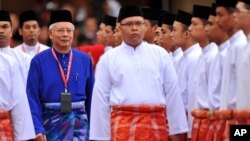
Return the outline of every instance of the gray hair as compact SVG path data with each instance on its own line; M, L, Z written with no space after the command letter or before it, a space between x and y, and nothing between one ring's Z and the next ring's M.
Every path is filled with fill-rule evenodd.
M56 23L54 23L49 26L49 30L55 29L54 28ZM73 30L75 30L75 26L71 23L73 27Z

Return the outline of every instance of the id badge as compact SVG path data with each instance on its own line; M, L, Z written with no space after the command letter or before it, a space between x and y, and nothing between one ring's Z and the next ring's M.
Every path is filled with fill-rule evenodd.
M71 97L71 93L69 93L63 92L65 93L61 93L61 113L70 113L72 110L72 108L71 103L72 103L71 100L72 102Z

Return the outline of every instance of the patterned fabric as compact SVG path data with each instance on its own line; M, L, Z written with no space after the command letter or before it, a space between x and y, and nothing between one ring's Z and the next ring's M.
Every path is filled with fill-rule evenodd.
M218 110L214 111L214 121L212 122L216 122L217 121L216 127L214 132L214 136L212 137L214 137L213 141L229 141L229 132L230 126L233 122L232 117L233 119L233 111L231 110Z
M180 134L180 141L187 141L188 140L187 133L184 133Z
M146 141L168 141L168 126L166 117L166 113L165 106L156 106L140 105L138 106L114 106L112 107L111 118L111 131L112 141Z
M246 125L250 125L250 110L235 110L233 114L233 116L237 121L239 124Z
M193 110L192 112L192 116L194 117L192 129L192 136L191 141L205 141L207 134L207 132L209 128L210 122L211 122L210 119L207 118L209 114L209 111L207 110Z
M214 135L215 135L216 128L219 123L219 121L218 120L210 119L210 123L209 128L207 132L206 139L206 141L214 141L215 139Z
M0 110L0 141L14 141L13 136L13 132L11 122L10 115L8 111L4 111Z
M43 117L44 119L44 127L46 130L46 136L48 141L88 141L89 139L89 126L88 119L86 114L85 107L80 106L82 107L78 110L79 107L75 109L73 108L72 112L68 114L62 114L56 105L53 108L53 105L49 105L52 107L48 108L44 108L45 110Z

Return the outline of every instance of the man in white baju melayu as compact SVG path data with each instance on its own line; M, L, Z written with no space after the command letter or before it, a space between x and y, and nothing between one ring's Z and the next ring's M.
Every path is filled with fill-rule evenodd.
M177 71L179 86L181 90L181 94L183 99L184 104L186 113L188 117L188 122L189 127L188 138L191 138L191 132L192 122L190 118L189 117L191 117L191 112L190 114L191 109L189 109L189 97L192 97L194 93L194 82L193 82L196 72L197 65L199 58L202 53L202 51L199 45L193 38L188 30L188 26L191 24L191 20L192 16L191 14L184 11L179 10L177 13L176 20L174 21L173 28L171 35L172 40L175 46L179 46L182 48L183 52L183 56L177 65Z
M25 85L24 81L22 77L24 75L20 71L20 65L15 56L11 56L16 54L9 54L11 49L7 50L9 44L9 40L12 34L12 30L10 17L8 11L0 10L0 50L0 110L0 117L2 118L0 121L3 123L0 123L0 140L12 139L17 140L26 140L33 139L35 136L34 128L32 120L29 106L25 89ZM4 130L8 130L6 135Z
M239 0L236 6L237 12L236 10L235 17L238 27L242 29L247 37L248 43L244 49L244 51L241 56L237 70L237 84L236 105L236 109L234 113L234 116L239 124L245 124L249 125L250 124L249 120L250 98L249 94L250 90L250 62L250 12L250 8L249 10L250 5L250 1L244 0ZM244 19L246 20L241 20Z
M121 25L120 30L124 40L121 45L104 54L99 61L97 66L95 83L93 93L91 110L90 131L90 139L95 140L114 140L118 139L123 140L167 140L168 134L166 131L166 120L168 121L169 127L169 135L174 136L181 133L187 132L188 129L185 112L178 85L177 77L170 57L166 51L161 47L144 42L143 41L143 37L145 33L145 28L144 21L140 8L133 6L127 6L121 9L118 19ZM161 116L155 116L162 112L165 113ZM162 125L158 124L160 120L162 120ZM141 120L141 116L146 119ZM159 108L163 106L167 108ZM146 121L142 123L141 121Z
M20 26L19 29L19 33L22 37L23 39L23 43L13 48L16 50L18 50L28 54L33 58L35 55L47 49L49 49L49 47L41 43L39 43L38 39L41 32L38 21L38 17L35 12L31 10L27 10L22 12L19 17Z

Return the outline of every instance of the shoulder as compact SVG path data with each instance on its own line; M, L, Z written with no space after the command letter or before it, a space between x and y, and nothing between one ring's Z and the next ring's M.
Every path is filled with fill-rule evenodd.
M44 44L40 43L39 43L41 47L41 48L45 49L49 49L50 47Z
M33 58L28 54L26 53L21 51L21 50L16 49L12 49L12 51L15 55L16 57L22 60L23 59L27 60L31 60Z
M22 44L20 44L14 47L12 48L16 50L21 50L22 46Z
M16 63L16 59L11 56L0 52L0 58L1 62L0 60L1 64L4 64L5 68L7 66L13 68L15 65L16 67L17 61Z
M164 57L161 59L165 59L170 58L169 54L163 47L153 44L151 44L146 42L145 41L144 46L146 46L147 50L151 52L150 53L155 55L159 57Z
M51 54L51 49L47 49L43 51L34 56L32 60L44 59L48 58Z

